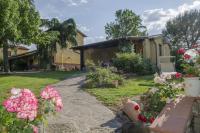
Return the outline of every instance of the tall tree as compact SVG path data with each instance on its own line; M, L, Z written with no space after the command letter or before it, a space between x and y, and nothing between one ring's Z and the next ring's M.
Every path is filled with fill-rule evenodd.
M137 36L146 35L146 27L142 25L142 21L140 17L141 16L136 15L132 10L124 9L126 10L120 10L116 11L115 16L116 18L114 22L107 23L105 27L105 32L107 36L106 38L109 39L119 38L123 37L132 36ZM133 52L133 45L128 41L120 41L119 50L122 52Z
M0 0L0 43L3 47L3 55L4 71L7 72L9 71L8 53L8 49L10 45L18 43L30 44L32 42L37 38L40 22L40 18L39 14L35 9L34 5L29 1L31 0Z
M166 24L166 28L163 31L164 36L168 38L171 42L173 44L174 48L183 47L185 47L189 49L193 46L192 45L196 44L197 42L200 38L200 11L198 10L190 10L192 11L187 11L184 13L179 15L173 19L169 20Z
M59 20L55 18L51 19L52 20L44 19L42 21L42 25L40 25L44 28L47 28L47 30L43 33L45 38L50 41L45 42L45 45L41 45L39 42L38 49L40 53L41 60L45 60L47 61L42 63L44 64L40 64L44 67L45 69L47 64L52 65L52 59L53 55L57 49L57 44L59 44L61 48L62 49L68 47L71 43L71 45L76 46L77 44L76 37L77 33L76 24L74 20L73 19L69 19L62 22L59 22ZM43 38L42 40L44 40Z
M145 35L146 33L146 27L142 25L142 21L140 17L141 16L136 15L132 10L126 9L124 10L120 10L116 11L115 16L116 18L114 22L107 23L105 27L105 32L107 36L107 39L120 38L118 37L134 36Z

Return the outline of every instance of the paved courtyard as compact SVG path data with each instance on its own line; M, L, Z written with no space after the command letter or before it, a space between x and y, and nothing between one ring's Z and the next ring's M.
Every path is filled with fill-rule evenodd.
M118 121L113 112L96 100L96 98L83 91L80 87L83 82L85 77L83 76L78 76L80 77L76 77L68 79L67 79L56 84L54 86L60 93L62 97L64 106L63 110L59 113L55 117L49 118L49 126L46 130L47 133L111 133L113 132L120 127L121 127L121 123Z

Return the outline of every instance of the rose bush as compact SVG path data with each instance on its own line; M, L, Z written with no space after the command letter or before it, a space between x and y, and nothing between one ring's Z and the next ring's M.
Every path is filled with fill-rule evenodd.
M146 93L141 97L141 112L139 116L138 114L138 120L143 123L148 124L146 125L153 123L154 120L161 111L166 104L172 101L177 97L179 93L184 87L182 75L183 74L174 72L172 73L165 73L160 75L156 74L155 73L154 81L156 85L153 87Z
M179 58L178 62L181 62L181 65L180 65L183 69L183 73L185 77L198 77L200 73L199 68L199 63L198 61L200 57L199 55L200 53L198 47L193 47L193 49L186 50L183 48L179 48L181 49L177 50L177 55L178 53Z
M3 102L2 106L0 106L0 130L4 133L38 133L38 126L46 121L47 116L51 114L61 110L63 107L61 96L59 94L53 87L49 86L47 86L41 93L39 98L38 98L28 89L19 89L13 88L11 91L11 96Z

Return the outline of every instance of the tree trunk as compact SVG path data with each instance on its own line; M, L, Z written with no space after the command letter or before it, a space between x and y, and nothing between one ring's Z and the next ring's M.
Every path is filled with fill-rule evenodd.
M8 44L6 40L3 44L3 60L4 68L4 72L10 72L10 70L8 58Z

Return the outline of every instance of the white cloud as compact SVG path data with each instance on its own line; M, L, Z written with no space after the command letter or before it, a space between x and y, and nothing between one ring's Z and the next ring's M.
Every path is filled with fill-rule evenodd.
M88 0L60 0L65 3L69 6L78 6L82 4L87 4L88 2Z
M106 40L105 36L95 36L93 37L89 37L85 38L85 44L88 44L102 41Z
M77 24L78 29L82 31L82 32L86 32L86 33L90 31L91 29L86 26L81 24Z
M180 6L176 9L163 9L163 8L148 10L144 11L143 15L142 16L143 22L146 27L147 25L147 29L151 32L161 32L161 31L165 26L166 22L170 19L173 18L179 14L192 9L200 9L200 1L198 0L194 0L192 4L186 4L186 3Z

